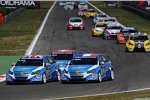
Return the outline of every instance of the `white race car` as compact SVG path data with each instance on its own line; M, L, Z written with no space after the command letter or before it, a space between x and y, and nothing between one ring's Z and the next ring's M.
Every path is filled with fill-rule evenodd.
M74 4L72 2L68 2L64 5L64 9L67 10L73 10L74 8Z
M60 1L59 4L59 6L64 6L66 3L66 1Z
M78 9L88 9L88 4L86 2L82 2L78 4Z

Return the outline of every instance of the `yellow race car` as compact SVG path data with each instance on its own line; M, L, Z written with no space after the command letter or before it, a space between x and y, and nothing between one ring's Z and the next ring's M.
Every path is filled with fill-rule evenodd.
M138 50L143 50L147 52L150 52L150 41L148 37L148 34L147 33L143 33L140 32L136 33L132 33L130 34L128 39L126 43L126 52L132 52Z
M92 34L93 38L95 36L101 36L103 34L104 30L108 23L106 22L98 22L93 26L92 30Z
M87 18L96 16L97 13L95 9L88 9L85 13L85 17Z

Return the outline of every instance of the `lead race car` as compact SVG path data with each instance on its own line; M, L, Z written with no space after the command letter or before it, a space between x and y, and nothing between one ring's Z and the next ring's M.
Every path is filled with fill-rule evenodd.
M113 66L112 66L111 62L108 57L107 57L102 54L88 53L90 54L77 54L77 56L76 56L72 59L70 63L67 64L62 72L61 77L61 81L62 83L71 82L82 81L80 82L96 81L100 82L104 80L113 80L114 78Z
M84 30L85 28L84 22L81 17L70 17L69 21L67 23L67 30L71 30L76 29Z
M59 65L58 72L58 80L60 80L60 76L62 69L63 71L66 64L67 63L71 61L71 59L75 57L77 53L77 51L75 50L54 50L51 54L51 55L55 60L58 65Z
M57 69L58 67L52 57L48 56L36 55L26 55L28 56L24 56L19 59L16 64L12 64L12 66L6 74L6 82L7 84L20 83L37 83L35 82L46 83L48 81L57 80L58 76L57 75Z

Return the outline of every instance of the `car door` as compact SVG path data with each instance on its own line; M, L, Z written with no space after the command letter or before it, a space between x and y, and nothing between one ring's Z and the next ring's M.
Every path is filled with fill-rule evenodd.
M109 64L110 64L109 60L106 56L102 55L100 57L100 62L99 60L102 70L102 76L103 78L108 77L106 76L109 69Z

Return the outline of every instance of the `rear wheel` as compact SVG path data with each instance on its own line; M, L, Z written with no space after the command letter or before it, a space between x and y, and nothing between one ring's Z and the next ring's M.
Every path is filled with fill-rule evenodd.
M100 71L98 74L98 82L101 83L102 81L102 77Z
M114 80L114 71L112 69L110 73L111 74L109 80Z
M58 77L58 81L61 81L61 77L60 72L57 72L57 77L58 75L57 79Z

